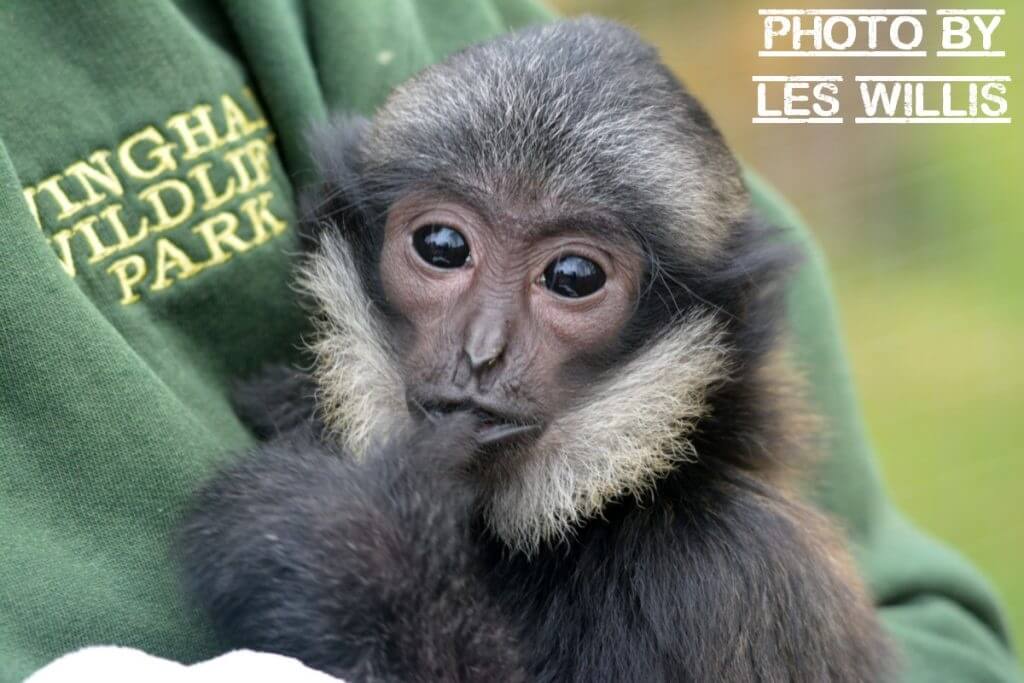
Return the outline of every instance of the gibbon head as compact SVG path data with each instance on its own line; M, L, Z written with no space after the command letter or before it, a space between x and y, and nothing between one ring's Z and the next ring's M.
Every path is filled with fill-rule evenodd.
M699 457L690 436L709 411L709 397L740 366L745 326L755 324L757 291L773 269L764 258L737 165L708 115L637 35L611 22L582 19L526 29L467 49L417 75L394 91L372 120L336 120L313 137L322 182L304 206L311 248L300 282L317 306L319 329L314 346L321 413L330 431L357 455L398 427L437 413L467 410L480 416L479 472L484 515L491 529L512 548L527 551L570 532L616 497L642 493L683 461Z

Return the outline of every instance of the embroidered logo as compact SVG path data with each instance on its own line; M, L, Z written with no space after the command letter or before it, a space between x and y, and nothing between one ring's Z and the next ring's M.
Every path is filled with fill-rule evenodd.
M111 149L100 148L56 174L22 190L31 210L69 276L95 275L115 281L122 305L129 305L152 293L160 292L263 244L286 231L288 224L275 204L273 177L273 135L251 92L247 88L237 97L226 94L169 117L162 125L149 125L127 136Z

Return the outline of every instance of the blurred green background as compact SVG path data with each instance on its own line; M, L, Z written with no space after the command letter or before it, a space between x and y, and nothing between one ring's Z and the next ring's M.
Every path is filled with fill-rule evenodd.
M804 215L829 257L861 404L891 496L920 526L962 551L991 578L1004 600L1020 652L1024 650L1024 115L1024 99L1014 93L1024 82L1024 6L1016 2L903 2L893 6L928 8L925 44L933 53L938 41L934 10L943 7L1005 8L1007 12L995 34L993 48L1007 51L1006 58L912 59L842 58L758 58L762 27L759 7L876 7L887 3L808 1L784 3L696 0L548 0L564 14L593 13L624 21L660 48L665 59L709 109L738 155L775 185ZM842 90L846 124L831 126L753 125L756 74L843 74L849 83L854 75L923 74L1010 75L1009 116L1017 116L1011 125L853 125L852 117L860 102L855 89Z

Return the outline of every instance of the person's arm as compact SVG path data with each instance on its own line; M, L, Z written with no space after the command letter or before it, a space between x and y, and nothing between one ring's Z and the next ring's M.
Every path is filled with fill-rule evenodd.
M853 543L853 549L878 606L882 622L895 639L903 655L904 681L1018 681L1020 673L1010 647L1006 626L990 586L964 559L920 531L905 519L886 496L858 409L841 340L831 289L822 256L800 219L762 180L750 173L747 178L758 208L802 244L807 257L792 286L790 304L797 360L809 375L812 398L827 420L827 456L815 481L815 496L845 527Z

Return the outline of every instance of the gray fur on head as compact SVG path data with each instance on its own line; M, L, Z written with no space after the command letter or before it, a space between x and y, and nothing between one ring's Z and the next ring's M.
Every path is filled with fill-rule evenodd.
M658 225L673 231L665 237L697 257L713 255L729 229L747 210L746 196L735 161L707 114L659 60L656 51L632 31L609 21L585 18L527 29L470 48L423 71L396 89L376 116L366 143L371 169L400 165L452 185L471 187L483 193L528 202L544 200L566 206L616 207L629 220L631 209L642 207L645 218L655 210Z

